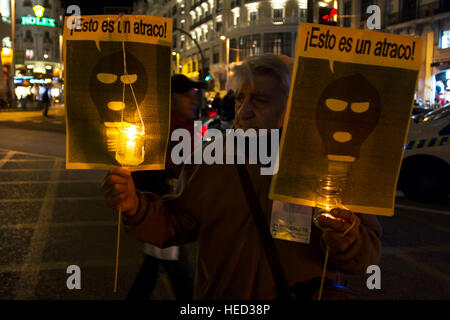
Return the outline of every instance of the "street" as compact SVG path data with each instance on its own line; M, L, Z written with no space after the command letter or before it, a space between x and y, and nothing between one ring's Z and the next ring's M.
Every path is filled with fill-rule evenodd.
M50 118L45 119L40 112L0 112L0 299L124 299L143 260L143 245L121 233L118 284L118 293L113 292L117 229L117 214L106 206L99 187L106 172L89 170L65 170L65 127L63 107L57 106L50 109ZM426 205L410 201L399 194L396 200L396 209L394 217L379 217L383 227L381 273L381 289L369 290L365 285L369 275L357 276L343 276L349 287L355 291L360 299L450 299L450 273L450 205ZM166 274L159 278L153 299L174 299ZM70 274L66 273L69 265L78 265L81 270L81 290L67 288L66 281ZM192 261L194 254L191 245Z
M118 284L118 292L113 294L117 232L117 213L106 207L100 191L100 184L106 172L101 171L65 170L65 140L64 117L58 113L58 109L50 109L50 119L45 119L40 112L1 113L0 176L0 284L0 299L124 299L137 273L143 258L143 246L121 233ZM65 282L69 276L66 272L69 265L78 265L81 270L81 290L68 290ZM157 286L164 288L156 290L154 298L161 299L172 298L166 278L162 276Z

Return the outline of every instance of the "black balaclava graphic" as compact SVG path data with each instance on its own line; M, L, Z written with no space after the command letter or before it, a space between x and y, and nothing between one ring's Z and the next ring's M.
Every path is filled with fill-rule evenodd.
M365 77L360 74L356 74L351 76L343 77L332 82L325 88L320 97L316 111L316 123L324 145L326 155L343 156L349 156L358 159L361 145L377 125L381 112L380 98L377 90L369 82Z
M131 82L139 106L145 96L147 89L147 77L144 65L133 55L126 51L126 65L128 77L124 76L124 72L123 51L118 52L106 55L99 60L93 69L90 78L90 94L92 99L98 110L102 122L120 122L122 114L120 106L123 99L123 86L125 83L125 108L123 109L124 117L123 121L134 122L137 110L135 101L130 86Z

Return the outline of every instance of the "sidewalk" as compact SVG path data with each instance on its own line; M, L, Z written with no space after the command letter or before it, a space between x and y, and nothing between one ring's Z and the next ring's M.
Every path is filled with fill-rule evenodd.
M0 109L0 121L24 121L29 120L33 118L39 117L43 117L43 110L34 110L32 111L16 109L8 109L8 112L4 109ZM51 117L61 117L61 118L65 116L65 109L63 104L55 104L51 106L50 105L48 115Z

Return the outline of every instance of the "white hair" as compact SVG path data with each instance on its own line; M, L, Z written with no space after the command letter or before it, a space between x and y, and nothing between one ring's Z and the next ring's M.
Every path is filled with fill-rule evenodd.
M254 77L260 75L270 75L276 78L280 81L281 88L284 95L288 96L291 82L291 78L293 66L293 59L284 55L270 54L263 54L263 55L251 57L246 60L240 65L233 68L233 74L228 83L227 87L237 93L243 85L248 82L253 86L254 82Z

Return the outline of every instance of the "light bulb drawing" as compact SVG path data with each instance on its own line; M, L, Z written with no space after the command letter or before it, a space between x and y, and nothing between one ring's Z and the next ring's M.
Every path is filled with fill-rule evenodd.
M356 74L334 80L322 92L316 110L316 124L325 149L325 155L328 160L328 174L319 180L316 197L316 210L313 220L320 229L317 219L320 215L335 218L328 213L334 208L342 205L341 198L346 185L351 166L360 156L360 150L363 143L376 127L381 114L381 105L379 93L365 77L360 74Z
M90 80L90 91L92 99L97 108L98 113L105 129L106 144L108 152L112 152L116 161L123 166L135 166L144 162L145 154L145 127L139 107L145 96L147 89L147 76L143 64L133 55L125 50L125 42L122 42L122 50L104 56L99 61L94 68Z

